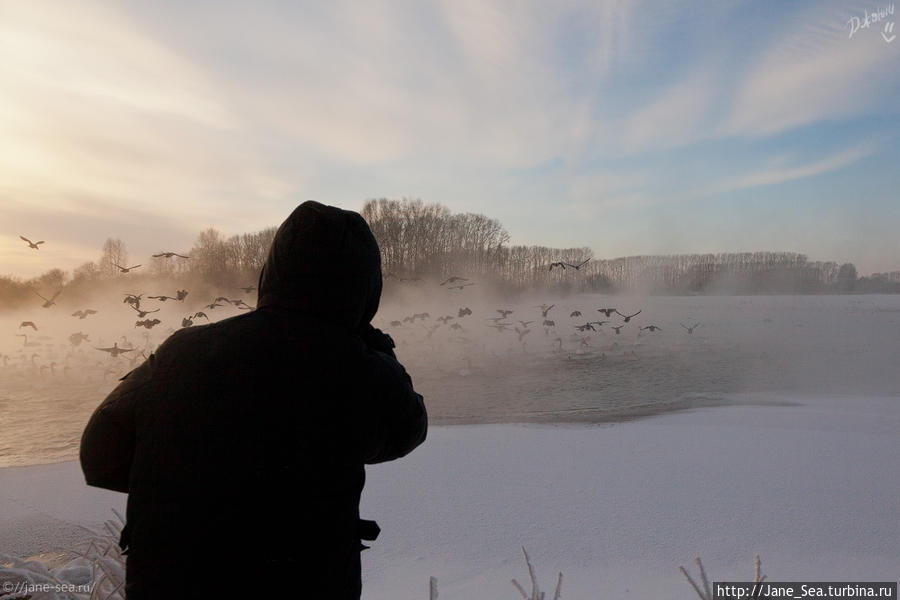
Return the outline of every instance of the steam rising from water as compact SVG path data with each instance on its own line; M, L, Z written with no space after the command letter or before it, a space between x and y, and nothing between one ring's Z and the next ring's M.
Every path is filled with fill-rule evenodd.
M814 394L900 395L900 378L895 361L900 354L900 296L851 296L669 297L580 295L565 297L526 295L504 299L475 285L456 291L434 282L388 283L375 324L395 338L398 356L426 400L432 424L541 421L609 421L700 405L727 403L723 396L737 392L786 392ZM83 427L96 406L125 373L136 366L189 316L203 310L212 322L243 312L227 302L213 309L206 308L218 295L256 305L255 292L136 280L108 285L87 299L59 297L55 306L44 309L36 296L34 307L0 317L0 466L74 459ZM162 322L150 330L134 326L139 316L123 299L126 293L143 293L141 308ZM183 302L149 300L148 295L173 295L183 287L190 292ZM607 318L597 308L616 308L624 315L642 311L627 324L616 312ZM95 348L115 345L133 350L115 358ZM70 314L87 307L99 312L82 320ZM69 340L73 333L87 333L89 340L76 345ZM543 326L541 305L554 305L546 315L554 326ZM598 321L610 321L580 333L575 326ZM22 321L33 321L39 330L18 327ZM498 309L514 311L497 322ZM653 323L660 331L639 330ZM701 323L691 334L683 327ZM490 325L509 323L502 332ZM623 326L617 336L611 326ZM465 307L473 314L459 316Z

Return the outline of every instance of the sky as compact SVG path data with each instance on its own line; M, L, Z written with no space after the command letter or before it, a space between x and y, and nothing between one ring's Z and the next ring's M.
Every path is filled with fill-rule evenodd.
M515 244L592 248L598 259L641 254L775 250L807 253L811 260L853 261L861 274L900 269L900 38L892 3L880 0L666 2L483 0L357 2L114 0L94 1L3 0L0 4L0 275L27 277L97 259L107 237L123 239L133 265L162 250L186 252L208 226L233 236L278 224L307 198L357 211L370 198L413 198L499 219ZM29 249L19 236L46 241L38 251Z

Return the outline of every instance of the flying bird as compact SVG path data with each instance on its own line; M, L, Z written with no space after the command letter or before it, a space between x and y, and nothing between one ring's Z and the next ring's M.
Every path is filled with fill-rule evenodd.
M173 256L177 256L181 258L189 259L191 257L182 255L174 252L162 252L162 253L151 255L154 257L161 257L170 258Z
M20 239L21 239L27 243L30 248L34 249L39 250L39 245L45 243L44 241L40 241L34 242L25 237L20 235Z
M466 278L465 278L454 276L450 277L440 284L442 286L448 283L455 283L458 281L470 281Z
M621 326L614 326L611 328L615 330L615 334L618 335L620 334L620 330L625 326L623 325L619 325Z
M460 308L458 312L458 318L461 318L467 315L471 315L472 313L471 309L467 307L463 307L465 308Z
M24 321L20 323L19 328L31 326L36 332L38 329L35 323L31 321Z
M564 271L566 268L566 263L562 262L552 262L549 267L549 271L551 271L556 267L561 267Z
M78 346L83 341L89 341L88 334L80 333L82 332L78 332L70 335L68 339L73 346Z
M78 310L74 312L71 316L76 317L83 320L88 316L92 314L96 314L98 311L91 309L86 309L84 310Z
M577 265L569 264L571 263L566 263L567 266L575 269L578 270L583 266L588 263L591 259L588 259L584 261Z
M143 265L140 264L129 267L124 267L115 263L111 263L119 269L121 273L128 273L130 270L135 269Z
M250 286L242 287L238 288L248 294L257 289L255 286L251 285Z
M147 298L154 299L164 302L169 299L178 299L175 297L170 297L165 295L161 295L159 296L147 296L149 297Z
M143 319L146 315L157 312L161 309L158 308L154 310L147 311L136 308L132 305L132 308L138 312L138 317L139 319Z
M627 315L627 316L621 313L617 310L613 309L616 313L623 317L623 322L626 323L630 322L630 319L639 314L643 311L641 310L631 315Z
M598 312L603 312L606 317L610 317L612 312L619 312L614 308L601 308L596 310L598 310Z
M35 290L35 294L45 301L41 307L48 308L56 303L54 301L61 291L59 290L53 294L50 299L44 297Z
M140 308L140 302L141 298L144 294L143 293L135 295L130 293L125 295L123 303L127 303L131 305L136 308Z
M573 317L582 316L582 314L580 311L576 310L571 313L570 312L570 317Z
M535 322L533 321L524 321L520 320L517 322L521 324L523 328L527 329L529 324Z
M114 358L121 354L135 350L132 348L119 348L116 341L113 347L107 348L103 348L95 347L95 349L109 353Z
M191 317L193 319L202 317L207 319L208 321L209 319L208 317L204 312L200 311L196 313Z
M702 323L697 323L690 327L687 326L682 323L681 322L681 326L687 330L688 334L692 334L694 330L694 329L698 328L701 324Z
M654 332L658 330L661 331L661 328L655 325L651 324L651 325L645 327L641 327L640 330L648 330L652 332Z
M181 289L182 290L177 290L176 295L176 299L180 301L182 301L185 299L189 292L187 290Z
M457 289L461 290L465 287L466 287L474 285L474 283L465 283L467 284L462 284L455 286L448 286L447 290L448 289Z
M506 318L508 315L513 313L514 311L513 310L505 309L498 309L495 311L502 315L502 318Z
M153 319L139 320L135 322L135 327L139 326L144 327L149 330L156 325L160 324L162 322L158 319L154 318Z
M541 308L542 313L542 317L545 318L547 317L549 312L555 305L555 304L550 305L542 304L540 308Z
M182 319L182 327L190 327L194 324L191 317L187 317Z

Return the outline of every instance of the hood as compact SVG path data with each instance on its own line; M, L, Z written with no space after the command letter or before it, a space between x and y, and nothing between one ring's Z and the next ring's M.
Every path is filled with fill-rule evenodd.
M343 324L349 331L355 331L371 321L378 309L382 287L381 258L379 247L367 223L358 213L324 205L314 201L307 201L298 206L278 229L261 272L258 287L258 307L276 306L316 316Z

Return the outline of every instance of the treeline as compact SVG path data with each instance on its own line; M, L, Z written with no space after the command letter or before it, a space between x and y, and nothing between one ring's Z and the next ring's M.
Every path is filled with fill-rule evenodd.
M406 280L441 279L456 275L478 282L481 286L505 292L539 289L557 293L580 292L637 292L665 294L865 293L900 293L900 271L859 277L852 263L810 261L804 253L770 252L636 256L597 260L589 247L559 249L542 246L509 245L510 237L498 220L474 213L455 214L441 204L426 204L419 200L368 200L361 211L381 246L386 291ZM271 227L258 232L226 237L212 227L200 233L194 246L183 256L137 258L140 269L124 274L120 268L133 266L123 240L110 238L102 246L99 260L85 263L69 273L55 268L28 281L0 275L0 310L35 302L35 291L46 295L64 289L66 297L85 296L99 285L127 281L137 284L162 279L196 283L225 288L255 284L277 228ZM552 262L583 266L550 269Z
M0 310L32 305L37 298L36 293L49 297L60 290L60 302L90 298L97 290L113 284L127 282L135 288L163 280L184 285L200 284L212 288L226 289L256 284L260 270L265 260L277 228L271 227L258 232L225 237L218 230L210 228L200 233L193 247L181 255L131 258L122 239L109 238L104 242L98 260L86 262L73 270L71 275L62 269L52 269L37 277L24 280L8 276L0 276ZM140 263L140 268L124 273L120 267L128 268Z
M382 249L384 271L389 278L406 279L424 278L441 279L454 275L478 279L484 284L508 290L547 289L558 292L614 292L635 291L664 294L713 293L753 294L770 293L817 293L900 292L900 272L859 278L855 266L849 263L810 261L804 253L768 252L637 256L593 260L593 251L588 247L560 249L541 246L508 245L509 236L497 220L477 214L454 214L440 204L425 204L420 200L399 200L379 199L367 201L362 211ZM569 265L582 265L579 269L551 267L552 263L563 262Z

